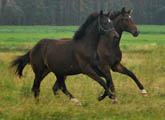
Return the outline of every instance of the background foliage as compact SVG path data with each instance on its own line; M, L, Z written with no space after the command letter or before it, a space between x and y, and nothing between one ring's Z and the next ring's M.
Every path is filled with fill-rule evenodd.
M120 10L124 5L127 9L130 8L134 8L133 16L137 24L165 24L165 15L164 17L165 9L165 1L163 0L0 0L0 25L79 25L85 19L88 14L92 12L101 10L102 9L106 11L113 10Z

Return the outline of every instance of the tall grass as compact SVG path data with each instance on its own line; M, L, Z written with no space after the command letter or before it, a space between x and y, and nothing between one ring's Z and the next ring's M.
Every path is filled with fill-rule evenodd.
M77 106L73 103L61 92L60 92L58 97L53 95L52 88L56 78L51 72L42 82L41 86L40 103L36 103L31 92L31 88L33 83L34 75L30 66L28 64L23 73L23 78L21 79L14 75L13 71L8 68L10 61L18 55L24 54L26 50L30 49L38 40L44 37L51 38L72 37L73 33L77 28L73 27L38 26L28 27L2 26L4 27L0 27L0 88L0 120L87 120L138 120L164 120L165 118L165 68L165 52L164 54L165 46L165 35L161 34L165 31L161 26L138 26L141 30L141 34L139 37L135 38L130 35L125 33L121 42L121 46L123 53L123 58L122 63L135 73L141 82L142 82L149 94L149 97L143 97L134 82L127 76L112 72L112 75L116 89L116 94L120 104L112 104L111 99L107 98L99 103L96 98L105 91L94 81L85 75L68 76L66 83L68 88L71 93L82 102L82 106ZM153 33L155 29L157 33ZM160 28L160 33L158 32ZM149 31L145 32L142 31Z

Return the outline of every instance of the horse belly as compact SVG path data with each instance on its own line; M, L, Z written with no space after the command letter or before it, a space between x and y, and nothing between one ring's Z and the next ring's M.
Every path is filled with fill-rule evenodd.
M51 71L58 74L68 75L72 75L77 74L81 72L78 64L72 60L68 60L66 59L65 61L58 59L54 59L53 61L51 60L48 61L48 67L50 70Z
M69 67L64 70L64 74L69 75L73 75L81 73L81 70L77 67L75 67L71 65Z
M56 42L56 45L55 43L50 45L49 46L49 47L46 52L45 59L46 57L45 61L49 69L56 74L69 75L77 74L81 72L80 71L79 64L78 64L76 59L75 59L73 47L69 42L65 42L65 40L63 44L62 42L61 44Z
M71 65L67 65L69 66L64 66L60 68L54 70L56 71L53 72L65 75L73 75L81 73L81 71L79 67L77 66Z

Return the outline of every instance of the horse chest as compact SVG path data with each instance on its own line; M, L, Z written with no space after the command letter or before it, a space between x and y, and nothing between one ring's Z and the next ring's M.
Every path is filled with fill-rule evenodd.
M114 63L119 63L120 62L122 57L122 53L121 53L120 49L112 49L108 52L106 53L108 54L102 54L101 58L104 63L110 65L110 66L116 64Z
M116 52L113 56L111 60L113 62L109 65L113 65L117 63L121 63L120 62L122 58L122 54L121 51L117 51L119 52Z

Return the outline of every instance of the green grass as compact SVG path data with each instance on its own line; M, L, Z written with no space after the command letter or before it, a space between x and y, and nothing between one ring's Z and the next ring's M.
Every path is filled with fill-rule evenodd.
M77 98L82 102L82 106L77 106L73 103L61 92L59 97L55 97L52 91L52 87L55 81L55 76L51 73L42 81L41 88L40 101L37 105L31 92L31 88L33 83L34 75L30 66L28 64L23 73L24 77L21 79L14 75L13 71L8 68L10 61L18 55L22 55L34 45L38 41L43 38L55 38L72 37L77 28L76 26L61 27L51 26L0 26L0 98L0 120L164 120L165 118L165 68L165 52L164 54L165 46L165 26L148 26L144 25L139 27L141 34L136 38L128 33L124 33L121 42L121 46L123 53L123 58L122 63L135 73L139 79L143 84L149 93L148 97L142 96L139 90L133 81L129 77L116 73L112 73L112 75L116 89L116 94L120 104L112 104L111 100L107 98L100 102L96 101L98 96L103 93L103 89L94 81L85 75L68 76L66 83L69 90Z
M15 51L20 50L18 51L24 50L24 51L28 50L29 47L31 47L41 39L46 38L52 38L57 39L67 37L71 38L78 27L76 26L23 26L25 27L19 26L0 26L0 50L3 51ZM142 26L138 26L138 27L141 32L141 33L138 38L134 38L131 34L127 33L124 33L123 38L121 42L122 45L127 47L133 44L137 45L144 44L153 44L160 45L165 44L164 40L165 34L165 26L148 26L144 25Z

